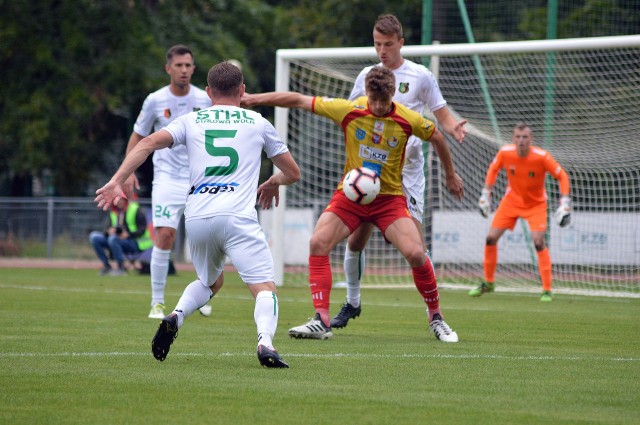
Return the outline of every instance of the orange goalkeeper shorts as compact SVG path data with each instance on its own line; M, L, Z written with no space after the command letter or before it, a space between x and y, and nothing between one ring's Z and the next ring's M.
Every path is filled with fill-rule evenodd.
M515 206L506 196L500 203L491 223L491 227L502 229L506 229L513 230L518 218L524 218L528 223L531 232L545 232L547 228L547 202L543 202L525 207Z

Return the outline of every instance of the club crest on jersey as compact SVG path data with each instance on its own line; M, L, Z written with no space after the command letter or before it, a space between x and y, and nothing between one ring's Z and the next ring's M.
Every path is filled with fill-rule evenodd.
M171 116L171 112L169 108L166 108L164 111L164 117L166 118L170 118Z
M407 93L409 90L409 83L407 82L401 82L399 85L399 92L403 94Z
M374 124L374 129L372 130L376 133L383 133L384 129L385 126L384 121L377 120Z
M366 135L366 131L358 128L357 130L356 128L355 135L356 139L361 141L365 139Z
M512 175L515 175L515 167L511 166L509 169L509 173Z
M380 144L382 138L383 137L379 134L374 133L372 136L372 142L375 144Z
M530 171L528 174L529 178L533 178L535 177L535 173L534 171Z
M389 147L394 148L399 144L398 139L394 136L390 137L392 138L387 139L387 143Z

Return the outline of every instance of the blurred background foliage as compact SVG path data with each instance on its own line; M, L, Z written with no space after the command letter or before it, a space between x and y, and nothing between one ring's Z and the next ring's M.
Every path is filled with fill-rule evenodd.
M380 13L395 13L404 24L406 45L421 44L424 6L431 4L432 38L443 43L463 43L467 41L459 7L461 3L466 7L477 42L536 39L545 39L547 31L547 0L481 0L458 2L451 0L406 0L399 2L376 0L264 0L138 0L0 0L0 67L3 76L0 88L0 196L89 196L113 173L122 159L133 124L145 97L169 82L164 70L164 53L169 46L180 43L189 45L194 52L197 67L192 83L204 88L208 67L222 60L237 59L243 66L248 91L255 92L274 90L276 49L288 48L370 46L372 25ZM640 0L558 0L558 38L636 34L640 32ZM152 168L148 160L139 171L143 188L141 196L149 196Z

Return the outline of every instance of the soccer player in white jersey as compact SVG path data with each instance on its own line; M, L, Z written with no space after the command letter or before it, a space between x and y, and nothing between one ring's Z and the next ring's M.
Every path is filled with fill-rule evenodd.
M264 234L259 224L255 207L257 194L262 208L270 208L274 199L277 207L279 186L291 184L300 179L300 169L271 124L258 113L238 107L245 90L241 69L228 62L222 62L209 69L206 91L212 102L211 107L181 116L164 128L141 140L129 154L111 180L96 192L98 207L105 209L125 198L124 181L153 151L168 147L186 146L189 160L190 188L185 207L185 218L188 240L198 278L186 287L173 312L163 319L152 341L152 351L156 359L163 362L185 318L207 303L228 256L255 299L254 317L257 327L258 338L257 355L262 366L288 368L273 346L272 341L276 330L279 310L274 275L273 260ZM258 187L262 150L280 171Z
M378 17L373 30L374 46L382 65L395 73L396 89L393 100L404 105L417 112L421 113L427 108L434 114L441 128L461 143L466 135L465 127L466 120L457 121L449 111L433 74L425 67L403 58L400 51L404 43L402 24L394 15L386 14ZM357 317L361 314L360 298L360 283L365 264L364 249L371 235L373 228L372 223L363 223L356 231L349 236L344 259L344 266L347 283L347 298L340 311L331 321L331 327L342 328L347 326L349 319ZM425 177L424 172L425 162L423 152L423 141L412 135L407 144L402 186L407 199L407 207L411 213L414 222L420 233L424 251L426 251L422 229L422 219L424 208ZM349 98L353 100L365 95L365 78L372 66L363 69L358 76Z
M170 256L176 237L176 232L184 211L187 194L189 190L189 177L187 151L183 145L172 149L166 149L155 152L153 156L154 172L152 195L153 222L155 234L150 266L151 282L151 308L148 318L160 319L164 317L165 303L164 296L169 268ZM126 152L128 153L146 136L164 127L181 115L211 106L211 101L206 92L190 84L195 68L193 53L186 45L175 45L167 50L165 70L170 77L170 84L148 95L145 100L130 137ZM125 190L128 196L132 196L134 189L140 188L136 177L133 173L125 184ZM212 309L210 305L204 305L199 311L205 316L210 316ZM223 274L216 286L216 292L222 284Z

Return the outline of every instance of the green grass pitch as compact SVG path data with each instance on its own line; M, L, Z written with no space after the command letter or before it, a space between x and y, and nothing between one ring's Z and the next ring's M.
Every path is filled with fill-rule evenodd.
M304 322L314 313L306 284L279 288L280 320L274 343L291 369L268 369L260 367L255 353L256 333L253 317L254 302L235 273L227 273L224 289L212 300L213 314L209 319L196 313L187 319L165 362L154 360L149 347L159 321L148 319L150 288L148 276L98 277L93 270L1 269L0 274L0 383L0 424L158 424L163 423L274 424L640 424L640 299L557 296L552 303L541 303L535 294L494 293L473 300L462 291L440 290L444 318L460 335L460 343L446 345L428 334L424 303L414 289L363 289L363 314L328 341L288 339L287 330ZM169 278L166 301L170 310L194 275L185 271ZM332 291L332 314L336 313L345 296L344 288Z

